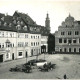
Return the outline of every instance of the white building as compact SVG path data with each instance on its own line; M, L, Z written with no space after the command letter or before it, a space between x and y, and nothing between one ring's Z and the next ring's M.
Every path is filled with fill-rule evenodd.
M32 56L40 54L43 52L47 52L48 50L48 46L47 42L48 36L50 30L46 29L49 27L47 25L47 28L43 26L38 25L26 14L17 12L16 10L13 16L6 15L6 17L4 14L0 14L0 62L9 61L7 60L12 60L20 58L23 58L27 56ZM44 49L43 51L44 48L41 46L45 46L45 51Z

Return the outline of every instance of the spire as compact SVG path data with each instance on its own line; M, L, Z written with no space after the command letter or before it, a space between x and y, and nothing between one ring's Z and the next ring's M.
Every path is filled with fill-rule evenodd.
M69 17L71 17L71 16L69 12Z
M49 19L49 15L47 11L47 17L45 18Z
M46 15L45 25L46 29L49 31L50 34L50 21L48 11Z

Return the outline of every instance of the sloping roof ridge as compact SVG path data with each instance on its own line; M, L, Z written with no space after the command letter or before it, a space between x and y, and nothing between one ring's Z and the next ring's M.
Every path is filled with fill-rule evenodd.
M18 16L20 16L23 22L27 25L27 23L26 22L20 14L22 14L24 13L16 12Z
M35 22L29 15L25 13L17 12L19 15L21 18L22 16L20 16L20 14L23 15L24 15L29 18L29 19L35 23Z
M4 15L5 17L5 14L4 13L0 13L0 15Z
M34 22L35 22L27 13L26 15Z

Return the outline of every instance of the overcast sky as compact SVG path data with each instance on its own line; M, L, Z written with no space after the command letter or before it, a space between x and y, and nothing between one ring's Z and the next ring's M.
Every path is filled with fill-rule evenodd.
M71 1L73 0L61 0L63 1L59 0L0 0L0 13L8 13L10 15L14 15L12 14L16 11L14 10L18 10L18 12L20 12L27 13L35 22L36 20L36 23L40 25L45 26L45 20L47 12L49 13L50 23L51 29L51 33L54 33L57 29L58 31L58 26L61 25L62 21L66 20L65 19L69 14L70 12L71 16L72 16L76 19L74 20L80 20L80 1L75 0Z

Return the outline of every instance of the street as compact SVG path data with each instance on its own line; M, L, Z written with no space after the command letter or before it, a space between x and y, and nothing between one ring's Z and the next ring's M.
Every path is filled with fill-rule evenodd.
M71 54L51 54L53 55L46 54L45 57L45 59L49 62L56 64L56 68L51 71L47 72L42 72L37 69L33 69L32 73L17 72L10 72L9 69L15 67L15 66L20 64L24 64L26 61L26 58L15 60L6 62L0 63L0 79L63 79L64 74L68 75L67 76L67 78L72 79L79 79L80 77L80 55L78 54L73 55ZM36 56L32 56L34 57L28 57L28 59L27 60L36 59ZM40 54L38 58L43 59L44 58L44 54L41 55Z

